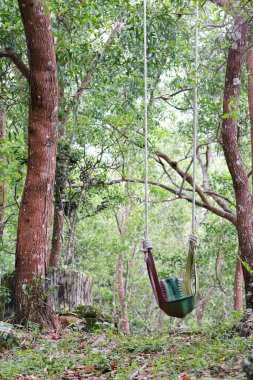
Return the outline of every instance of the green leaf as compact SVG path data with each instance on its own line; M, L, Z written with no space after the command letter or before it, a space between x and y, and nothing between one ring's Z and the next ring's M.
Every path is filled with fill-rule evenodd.
M253 270L248 263L248 262L243 260L238 256L239 259L246 270L251 274L253 273Z

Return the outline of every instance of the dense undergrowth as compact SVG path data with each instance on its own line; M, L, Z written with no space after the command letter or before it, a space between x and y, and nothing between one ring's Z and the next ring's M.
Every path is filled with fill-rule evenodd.
M213 378L240 379L245 377L241 369L241 361L253 347L253 338L243 338L231 333L231 325L223 325L192 331L165 331L159 334L137 335L125 336L110 328L103 328L92 333L78 330L77 325L58 334L54 333L41 334L38 330L25 331L17 331L16 339L12 339L6 346L1 348L0 371L0 380L48 379L57 380L102 379L128 380L143 379L178 379L189 380L205 378Z

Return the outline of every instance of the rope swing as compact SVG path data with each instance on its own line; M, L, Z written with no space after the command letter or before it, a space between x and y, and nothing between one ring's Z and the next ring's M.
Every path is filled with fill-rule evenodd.
M149 238L149 219L148 210L149 202L148 179L148 159L149 155L148 142L148 95L147 80L148 76L147 63L147 0L144 0L143 7L144 5L144 129L145 151L145 238L143 242L143 249L149 277L154 294L159 307L169 316L174 317L182 318L192 311L195 305L198 289L198 278L196 269L195 254L197 244L196 229L196 171L197 149L198 113L198 63L199 59L198 55L198 21L199 17L198 4L197 0L195 18L196 16L195 35L195 82L194 93L193 116L193 173L192 196L192 224L191 233L189 237L189 246L187 258L185 274L183 280L176 277L168 277L164 280L159 280L155 265L154 259L152 253L152 244ZM194 288L191 286L194 281Z

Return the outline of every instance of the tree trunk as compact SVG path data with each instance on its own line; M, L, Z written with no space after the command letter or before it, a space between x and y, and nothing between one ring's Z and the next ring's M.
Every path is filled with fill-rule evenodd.
M75 240L75 236L77 224L77 214L81 206L82 201L86 186L84 183L80 191L78 200L76 208L73 210L72 215L70 212L69 222L70 220L68 239L67 246L67 250L65 260L65 265L67 265L73 263L74 263L75 256L74 258Z
M66 127L60 118L59 133L59 138L60 142L58 146L58 152L56 166L55 182L54 197L54 213L53 226L52 241L49 266L56 269L59 265L61 260L61 253L63 238L64 216L64 211L62 199L64 191L66 184L66 175L68 171L66 160L64 147L61 145L65 144L66 136ZM64 89L62 85L60 85L60 105L62 109L63 103Z
M128 317L128 313L126 300L125 293L123 277L123 258L121 254L120 254L117 259L116 266L116 275L118 287L119 298L119 302L121 310L121 319L123 331L127 334L130 334L130 329Z
M121 312L121 319L123 331L127 334L130 334L130 327L128 315L128 309L126 295L128 289L124 286L123 263L123 256L121 252L116 261L116 276L118 288L119 301ZM127 232L126 227L126 223L130 216L130 205L125 205L121 223L118 217L116 215L116 219L120 235L123 239L125 237ZM129 281L129 275L127 279L127 285ZM132 257L134 261L134 252Z
M92 286L92 279L90 275L85 275L83 272L75 270L66 270L62 269L50 268L47 273L47 277L48 291L52 299L52 303L54 308L57 312L66 311L75 312L77 306L84 305L93 305Z
M49 10L45 1L18 0L20 10L25 31L29 59L30 75L29 81L30 87L29 122L28 129L28 162L27 175L20 207L16 252L16 275L15 304L16 320L20 323L25 323L29 320L48 328L57 327L57 320L47 301L45 290L45 278L46 268L49 262L49 242L55 174L57 138L58 110L58 91L56 58Z
M233 185L236 197L237 225L237 229L239 244L239 248L241 252L241 258L249 267L253 268L253 241L252 237L253 233L252 222L252 198L249 189L249 183L247 173L244 167L242 159L239 151L237 138L238 133L236 115L238 104L241 85L241 80L243 57L246 41L248 27L248 23L244 23L243 16L239 15L236 18L232 34L233 41L229 50L228 55L223 106L223 111L222 136L223 148L227 164L233 181ZM245 284L246 294L251 294L250 289L250 285L251 275L244 265L243 273ZM253 308L253 296L246 297L246 303L247 307Z
M250 47L248 55L247 60L248 84L248 94L249 114L250 118L251 134L251 170L252 172L253 168L253 47ZM253 42L253 36L251 36L250 45L252 46ZM251 172L252 183L253 186L253 173Z
M6 184L4 180L0 185L0 240L1 240L3 236L4 224L4 212L6 205ZM5 113L4 111L0 109L0 143L2 143L4 139L5 141L6 135L6 122ZM4 166L6 164L6 160L4 158L0 158Z
M156 328L156 332L160 332L164 327L164 316L165 316L164 312L160 309L159 311L158 320Z
M234 280L234 291L233 295L234 305L234 310L237 311L241 311L243 307L243 288L242 290L243 282L243 274L242 267L240 259L237 259L236 267L235 271Z
M61 252L63 237L64 210L63 209L62 202L61 181L61 175L57 173L56 176L55 188L54 211L53 227L52 242L50 257L49 266L53 268L57 268L59 266L61 258Z

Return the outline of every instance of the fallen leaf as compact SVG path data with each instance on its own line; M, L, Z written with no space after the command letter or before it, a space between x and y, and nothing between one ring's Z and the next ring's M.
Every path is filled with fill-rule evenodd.
M185 380L191 380L191 378L187 375L182 375L184 376L180 379Z

